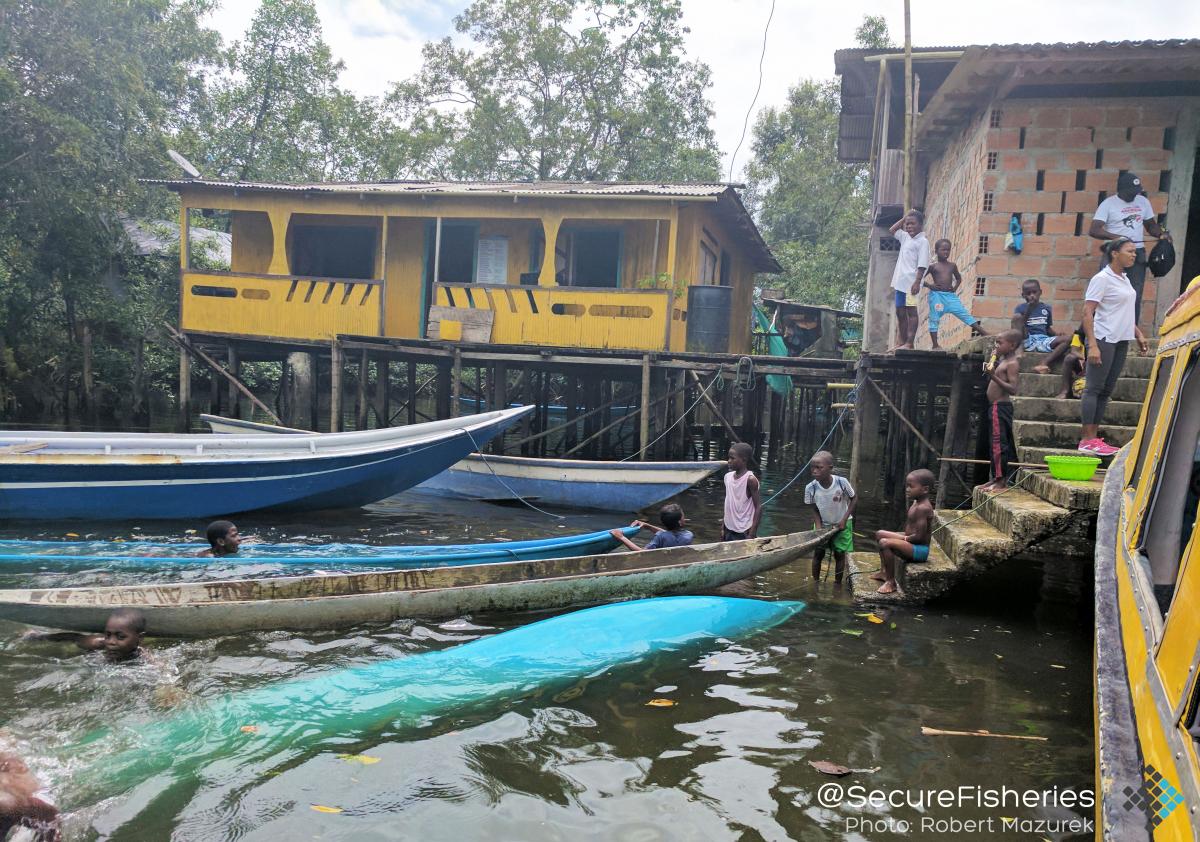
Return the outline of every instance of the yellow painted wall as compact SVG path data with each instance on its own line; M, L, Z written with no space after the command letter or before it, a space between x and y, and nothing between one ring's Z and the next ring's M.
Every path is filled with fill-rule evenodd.
M423 302L422 289L424 256L425 220L417 218L389 217L384 278L385 284L384 298L385 304L383 332L386 336L411 338L420 336Z
M273 235L268 215L262 212L236 211L231 214L232 251L230 268L232 272L255 274L267 274L270 265L273 248Z

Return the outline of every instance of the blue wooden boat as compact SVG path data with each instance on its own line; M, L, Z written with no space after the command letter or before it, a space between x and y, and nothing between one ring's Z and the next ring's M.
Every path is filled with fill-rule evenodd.
M40 541L0 540L0 565L13 564L65 567L172 567L221 564L273 565L327 567L386 566L396 568L451 566L496 562L546 559L580 555L596 555L612 551L619 543L607 529L588 533L533 540L471 544L378 546L354 544L244 544L237 555L218 558L197 556L209 545L194 543ZM626 526L620 531L628 537L636 536L640 527Z
M423 424L347 433L276 436L248 435L166 435L131 433L0 432L0 518L39 519L117 519L200 518L264 509L308 510L357 507L389 497L441 472L534 410L531 406Z
M570 508L638 512L679 493L726 466L724 461L688 462L639 462L597 461L485 455L472 453L442 473L431 477L415 487L415 491L463 499L494 501L514 500L518 497L545 505ZM215 433L304 433L296 429L206 415L200 415Z
M460 396L459 401L461 406L472 412L480 412L486 410L486 403L477 398L466 396ZM568 412L568 406L552 404L545 407L548 416L558 419L566 419ZM623 405L610 407L609 411L613 417L631 413L635 407ZM587 411L582 407L577 410L580 415ZM520 404L512 403L509 408L520 406Z

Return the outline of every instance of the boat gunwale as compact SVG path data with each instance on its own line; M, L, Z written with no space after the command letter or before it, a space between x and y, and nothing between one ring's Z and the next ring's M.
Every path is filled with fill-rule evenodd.
M275 604L445 590L456 590L537 582L569 582L577 579L685 568L689 566L734 562L755 556L789 551L804 552L829 536L833 530L828 528L769 537L623 553L615 553L537 560L514 560L479 564L337 574L312 574L252 579L153 585L111 586L68 588L28 588L0 590L0 605L71 609L120 607L194 609L267 602ZM130 595L173 593L176 597L154 602L130 601ZM473 573L483 574L479 580L437 584L436 580L456 576L466 577ZM332 582L340 584L338 592L305 591L306 587ZM368 589L353 586L368 579L384 580ZM600 565L607 562L619 565L610 569L586 569L586 565ZM519 566L531 565L540 568L520 575ZM201 593L199 600L186 598ZM723 550L713 557L713 550Z

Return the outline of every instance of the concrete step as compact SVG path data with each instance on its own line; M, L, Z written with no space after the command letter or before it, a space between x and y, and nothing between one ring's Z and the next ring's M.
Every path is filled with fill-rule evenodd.
M1031 546L1041 538L1057 532L1068 525L1072 518L1072 512L1068 509L1053 504L1020 487L1014 487L1003 493L989 495L977 488L973 493L972 505L979 517L1021 547Z
M1077 420L1070 423L1063 422L1029 421L1016 420L1013 424L1014 436L1018 447L1072 448L1078 445L1080 434L1080 425ZM1122 446L1132 439L1136 431L1136 426L1127 426L1104 424L1099 429L1099 436L1113 446Z
M1012 399L1015 419L1021 421L1046 421L1067 424L1078 424L1080 417L1080 404L1078 400L1041 397L1018 397ZM1142 402L1110 400L1105 412L1105 419L1108 423L1119 426L1136 426L1139 420Z
M1056 479L1046 472L1022 469L1018 477L1022 487L1043 500L1056 506L1074 511L1094 512L1098 510L1104 475L1098 472L1093 479L1088 481L1071 481Z
M1057 373L1047 374L1021 373L1019 384L1020 395L1028 397L1055 397L1061 389L1061 375ZM1141 403L1148 387L1148 379L1123 377L1119 379L1113 394L1113 400Z
M1049 455L1086 455L1080 453L1074 445L1065 447L1055 447L1023 446L1018 442L1019 461L1032 464L1044 465L1044 456ZM1101 457L1101 467L1105 467L1114 457ZM1103 475L1097 475L1102 479ZM1076 440L1075 445L1079 444Z
M852 553L849 560L850 578L853 599L856 603L870 605L912 605L921 604L948 591L961 577L955 565L940 547L935 544L930 547L929 561L919 564L906 565L899 581L900 589L897 593L882 595L876 592L880 583L869 578L870 574L880 568L880 559L877 553L862 552Z
M966 513L956 510L938 510L935 514L934 541L954 563L961 573L983 571L1003 561L1020 549L1016 543L985 520L976 513Z
M1131 342L1131 347L1122 370L1122 375L1137 378L1148 378L1153 367L1154 356L1141 356L1136 351L1136 346ZM1043 363L1048 354L1032 352L1020 352L1019 357L1021 372L1032 372L1035 366Z

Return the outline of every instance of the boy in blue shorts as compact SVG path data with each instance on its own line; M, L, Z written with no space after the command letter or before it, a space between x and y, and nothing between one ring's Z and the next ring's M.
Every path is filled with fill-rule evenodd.
M1021 293L1023 303L1017 305L1014 311L1013 327L1024 334L1023 347L1025 351L1048 353L1071 338L1066 335L1059 335L1052 332L1053 319L1051 307L1040 301L1042 290L1039 283L1035 278L1023 282Z
M941 320L944 316L953 315L971 327L974 335L988 335L977 319L970 314L956 293L963 282L957 264L949 260L952 243L947 239L940 239L935 244L935 254L937 259L929 266L928 276L932 281L926 280L923 285L930 290L929 297L929 329L933 349L940 349L938 342L938 333Z

